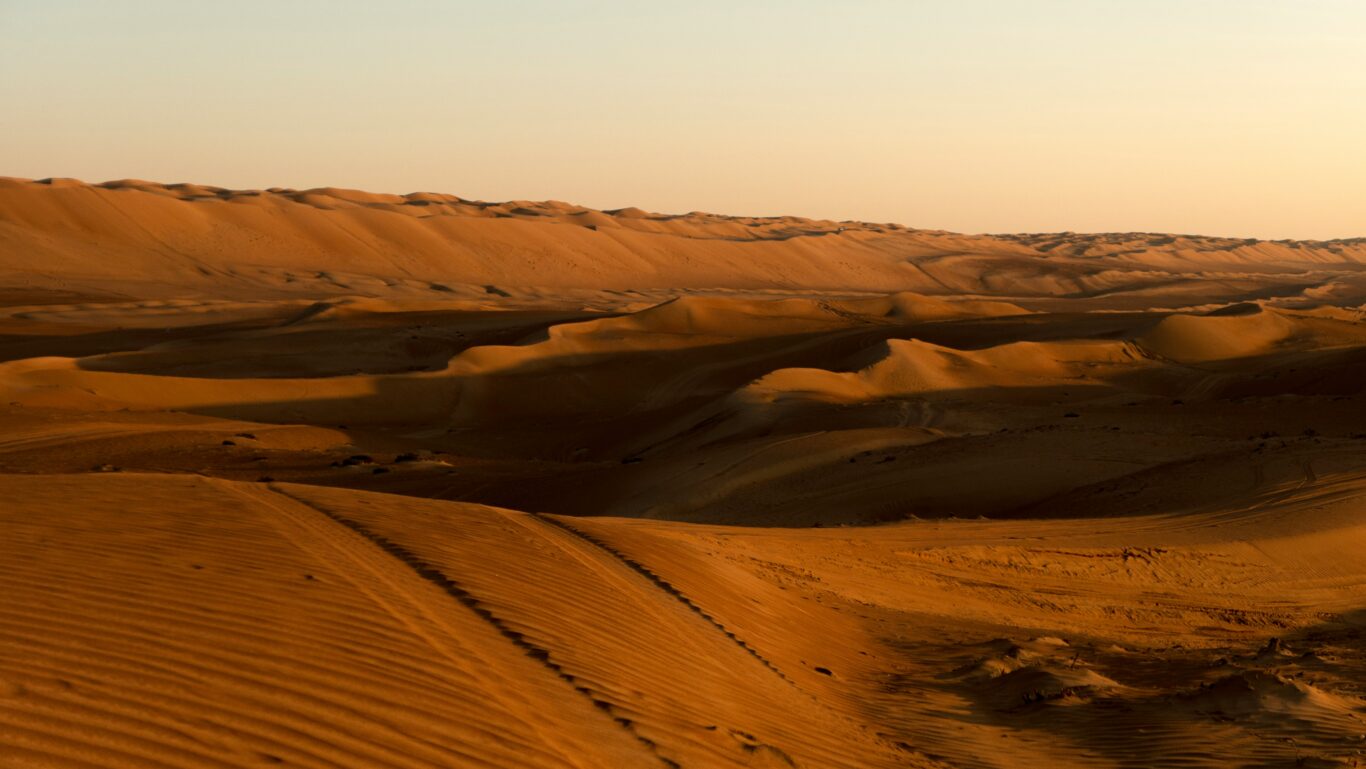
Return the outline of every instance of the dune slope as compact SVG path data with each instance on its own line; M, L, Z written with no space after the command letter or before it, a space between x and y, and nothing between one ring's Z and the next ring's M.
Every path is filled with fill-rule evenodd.
M795 217L732 217L703 213L657 214L631 209L604 212L552 201L491 203L432 193L380 194L334 188L245 190L127 180L92 185L73 180L0 179L0 289L40 289L54 296L127 296L137 299L198 296L258 299L264 296L394 296L475 301L585 299L619 304L660 299L663 293L702 290L762 290L889 293L906 290L939 295L1008 297L1049 304L1064 296L1077 306L1183 306L1276 297L1312 297L1340 304L1366 302L1366 241L1280 242L1135 233L1102 235L968 236L889 224L812 220Z

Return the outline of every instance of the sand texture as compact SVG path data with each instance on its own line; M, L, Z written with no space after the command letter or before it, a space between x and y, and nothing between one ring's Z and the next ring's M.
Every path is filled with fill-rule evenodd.
M1366 241L1282 242L1151 234L967 236L885 224L596 210L558 202L489 203L436 194L383 195L336 189L236 191L186 184L0 179L0 768L161 767L832 767L1230 767L1359 766L1366 744Z

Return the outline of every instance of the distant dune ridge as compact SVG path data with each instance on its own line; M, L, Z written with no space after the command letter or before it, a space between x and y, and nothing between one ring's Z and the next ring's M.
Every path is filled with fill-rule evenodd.
M191 184L0 180L0 767L57 769L397 768L940 769L1358 766L1366 743L1366 240L1296 243L1143 234L967 236L884 224L595 210L560 202L481 203L441 194L380 195L340 189L233 191Z
M665 216L631 208L603 212L555 201L486 203L433 192L392 195L331 188L246 190L125 180L93 185L67 179L31 180L2 178L0 187L0 283L34 288L122 293L142 298L196 295L247 297L271 294L452 295L477 298L495 289L523 297L568 292L601 298L604 292L702 290L796 290L887 293L906 290L933 295L1108 301L1134 308L1152 306L1159 296L1177 306L1275 296L1306 296L1358 303L1366 299L1366 240L1300 242L1137 234L968 236L889 224L822 221L791 217L753 218L697 213Z

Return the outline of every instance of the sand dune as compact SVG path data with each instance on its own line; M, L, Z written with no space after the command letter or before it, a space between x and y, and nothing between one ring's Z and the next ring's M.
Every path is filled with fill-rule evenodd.
M1020 342L974 351L959 351L912 339L886 341L885 354L877 362L855 373L838 373L815 369L785 369L776 371L746 388L747 395L768 399L794 396L813 397L846 402L884 400L889 398L919 396L958 390L1065 385L1068 380L1085 380L1089 371L1133 363L1142 356L1124 342Z
M127 475L12 477L5 481L8 572L5 638L29 652L5 665L0 713L11 758L47 766L94 757L97 764L497 765L924 766L1162 764L1178 753L1192 765L1218 766L1228 752L1289 762L1306 752L1351 753L1362 725L1360 629L1319 625L1324 612L1349 611L1363 598L1361 565L1348 548L1314 548L1298 538L1363 543L1358 495L1289 499L1220 531L1211 517L940 525L822 531L720 529L602 519L564 519L461 504L338 490ZM1024 533L1048 538L1047 546L1012 545ZM1271 655L1261 639L1269 632L1282 638ZM1127 726L1104 725L1120 708Z
M563 300L568 297L623 304L682 290L767 290L889 294L902 290L953 297L989 296L1049 305L1066 296L1078 309L1107 304L1132 309L1270 298L1329 297L1339 306L1366 301L1361 271L1366 259L1366 241L1293 242L1144 234L971 236L885 224L810 220L793 217L732 217L701 213L670 215L630 209L603 212L551 201L490 203L434 193L378 194L332 188L244 190L126 180L93 185L73 180L0 179L0 286L141 299L197 296L233 298L346 295L452 299Z
M59 179L0 181L0 767L1105 767L1352 766L1366 749L1366 335L1366 242L1297 243L1129 233L969 236L883 224L590 209L561 201L485 203L437 193L394 195L339 189L245 191L129 180L96 185Z

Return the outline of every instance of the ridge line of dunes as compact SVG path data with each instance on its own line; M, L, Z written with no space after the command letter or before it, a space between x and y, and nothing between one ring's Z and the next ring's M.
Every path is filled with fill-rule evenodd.
M1027 321L1038 316L1007 302L954 302L904 292L884 297L852 300L760 299L683 296L634 313L555 323L511 343L473 345L454 354L438 369L397 373L360 373L321 377L269 376L246 378L171 375L141 370L138 362L158 349L81 357L35 357L0 363L0 393L11 401L34 405L79 403L94 410L125 408L177 409L271 422L440 424L470 426L505 420L531 420L568 411L605 415L626 407L636 410L658 409L695 396L696 381L713 370L730 369L734 384L709 396L742 408L795 398L850 403L996 388L1002 392L1024 388L1130 385L1134 376L1156 370L1163 381L1204 378L1201 367L1271 354L1289 343L1302 352L1360 345L1364 334L1355 313L1338 310L1294 311L1242 303L1210 312L1158 315L1129 330L1096 337L1081 333L1040 340L1018 339L984 346L930 341L923 333L957 322ZM832 346L819 367L794 365L807 338ZM696 365L658 365L666 356L696 356ZM320 311L289 324L325 323L329 314ZM534 395L548 386L559 394L553 402ZM794 346L775 358L775 340ZM712 360L717 350L731 350L721 364ZM164 354L173 354L183 347L173 342Z
M451 357L441 370L381 375L362 374L327 377L268 377L245 379L169 376L120 370L120 353L79 358L45 356L0 363L0 391L33 405L72 399L94 408L124 407L193 409L209 412L246 413L268 421L303 419L341 422L358 401L369 402L375 420L407 422L485 419L492 403L518 400L502 395L510 378L550 375L559 368L570 381L580 377L574 370L597 356L607 357L629 351L648 355L746 340L834 330L851 325L1026 314L1023 309L1001 302L951 302L902 292L891 296L841 302L803 299L759 300L684 295L633 314L553 324L541 334L511 344L475 345ZM327 316L326 309L290 324L317 322ZM366 419L353 414L348 421L365 423Z
M1147 306L1191 306L1259 298L1296 297L1340 304L1342 296L1366 298L1366 240L1274 241L1135 233L1019 235L967 235L888 224L778 217L725 216L705 213L657 214L633 208L603 211L556 201L482 202L440 193L379 194L337 188L241 190L129 180L92 184L72 180L0 178L0 287L126 295L144 298L191 296L416 296L439 299L519 297L530 293L664 291L835 291L885 294L903 291L952 296L1100 299L1127 296Z

